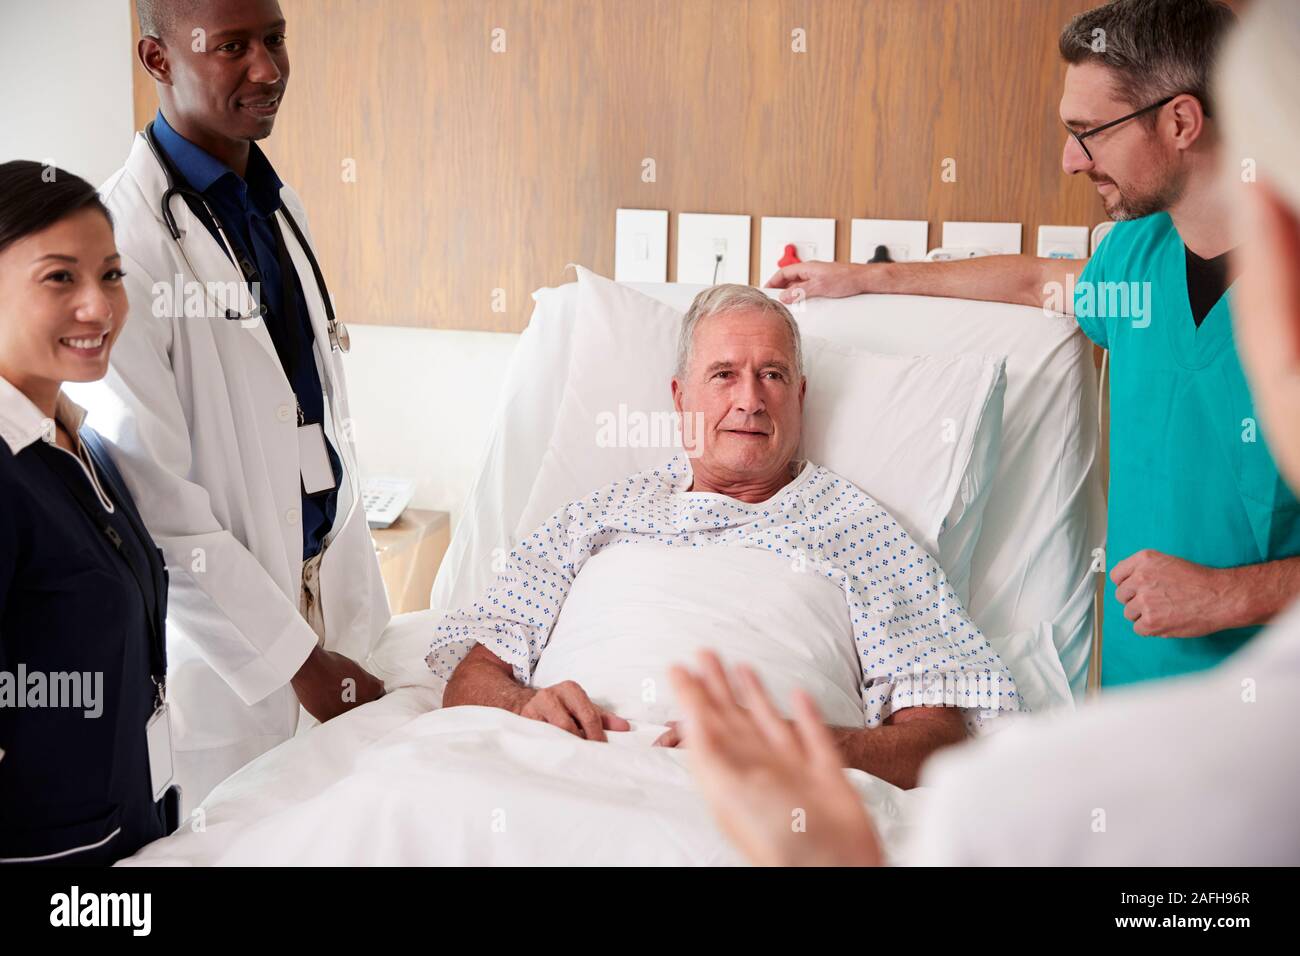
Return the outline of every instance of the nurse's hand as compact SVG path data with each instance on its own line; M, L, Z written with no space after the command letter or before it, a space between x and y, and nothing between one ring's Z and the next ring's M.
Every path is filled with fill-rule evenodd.
M357 706L377 699L384 694L383 682L367 672L356 662L342 655L316 647L290 682L300 703L311 716L323 723Z
M684 711L691 767L723 830L750 860L761 865L880 865L881 852L876 832L859 797L844 775L841 752L807 693L795 692L793 721L781 716L751 669L738 668L739 701L718 658L710 652L702 652L699 677L677 666L669 671L678 702Z
M779 295L782 302L788 304L794 303L798 298L830 297L835 298L855 295L867 291L865 277L868 271L864 265L817 261L810 261L782 267L766 283L766 287L786 290Z
M1119 562L1109 575L1116 586L1116 596L1138 635L1178 638L1204 636L1231 626L1226 615L1234 600L1228 579L1221 570L1201 565L1151 549L1144 549Z

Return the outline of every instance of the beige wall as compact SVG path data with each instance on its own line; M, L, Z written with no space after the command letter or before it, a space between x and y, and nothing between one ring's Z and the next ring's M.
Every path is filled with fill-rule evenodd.
M454 329L519 330L528 319L532 289L565 281L564 264L576 260L608 275L613 269L614 210L619 206L754 215L751 282L759 282L757 216L804 215L837 218L837 258L847 261L850 218L927 218L934 247L942 219L1021 220L1028 250L1040 223L1091 225L1102 218L1093 190L1058 169L1063 136L1055 115L1063 70L1054 45L1061 25L1091 0L368 0L284 0L294 75L269 151L282 174L304 197L326 271L348 321ZM151 117L156 101L148 80L137 85L137 121ZM807 53L791 52L791 30L805 30ZM940 181L943 159L956 160L957 182ZM493 28L505 29L506 52L491 52ZM657 182L641 181L645 157L656 162ZM355 161L357 182L343 182L344 162ZM495 289L505 290L505 312L492 311ZM670 230L670 280L676 233Z

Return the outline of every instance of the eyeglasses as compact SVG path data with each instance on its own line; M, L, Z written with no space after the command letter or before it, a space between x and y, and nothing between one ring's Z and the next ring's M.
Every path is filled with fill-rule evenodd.
M1094 162L1093 157L1084 140L1089 137L1107 130L1164 106L1181 94L1174 94L1148 106L1114 120L1082 132L1077 132L1066 126L1067 131L1080 147L1089 162Z

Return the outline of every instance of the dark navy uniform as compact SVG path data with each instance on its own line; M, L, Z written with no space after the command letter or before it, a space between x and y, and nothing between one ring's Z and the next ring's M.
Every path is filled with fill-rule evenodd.
M80 430L84 459L29 433L35 406L13 413L20 396L7 381L0 381L0 427L5 431L0 446L0 680L8 676L10 694L0 699L0 862L113 863L175 829L179 794L173 789L155 803L145 727L158 707L165 668L166 569L101 439L88 428ZM101 675L97 702L83 699L77 707L52 698L53 674ZM59 420L75 432L83 413L61 396ZM45 677L47 696L43 702L33 695L33 674ZM27 686L15 686L21 673ZM93 684L81 683L93 695Z

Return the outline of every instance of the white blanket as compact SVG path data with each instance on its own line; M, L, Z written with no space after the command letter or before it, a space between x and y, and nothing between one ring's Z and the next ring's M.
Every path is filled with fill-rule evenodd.
M706 645L729 664L744 662L758 673L779 708L787 710L794 688L803 688L817 702L825 719L837 727L863 727L864 719L853 633L843 592L831 580L819 574L792 572L790 560L765 550L738 547L670 548L655 544L626 544L604 549L589 559L577 575L533 676L534 686L546 687L571 679L583 687L594 702L629 720L661 724L681 717L666 672L673 663L694 664L696 649Z
M496 709L467 707L434 710L440 694L429 688L406 687L277 747L215 789L194 821L170 837L151 844L122 865L717 865L743 862L715 824L686 769L686 752L648 746L663 728L652 724L611 736L610 743L587 742L553 727ZM885 845L893 850L903 836L914 796L861 772L845 771L873 810Z
M787 560L747 548L704 548L679 557L657 546L629 545L602 551L579 577L535 673L541 684L576 678L598 701L633 719L633 730L597 744L502 710L474 707L439 709L443 684L427 671L421 656L440 615L430 612L396 618L370 665L392 688L386 697L288 741L218 786L189 825L133 856L129 864L453 864L678 865L740 863L696 789L683 751L649 746L677 713L664 674L671 662L691 660L695 647L706 643L732 662L744 660L755 667L784 705L795 684L810 690L834 724L863 725L852 634L843 593L818 574L792 574ZM862 772L845 771L871 808L890 853L898 847L917 797Z

